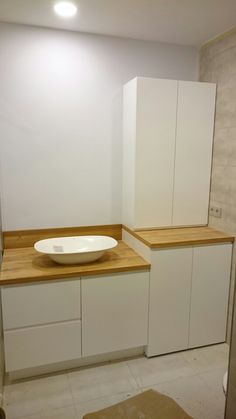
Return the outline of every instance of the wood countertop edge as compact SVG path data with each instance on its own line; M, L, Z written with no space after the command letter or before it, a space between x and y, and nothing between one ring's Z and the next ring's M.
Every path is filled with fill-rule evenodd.
M217 244L225 243L225 244L234 242L234 237L227 237L225 238L213 238L205 239L187 240L178 242L176 241L165 243L161 243L157 244L155 243L151 244L147 244L149 248L155 249L160 248L179 247L187 246L192 245L196 246L198 245Z
M56 280L64 280L68 278L72 279L78 277L82 277L102 275L118 273L132 272L139 271L150 271L150 263L147 262L141 265L125 267L108 268L102 269L90 270L82 272L64 273L56 274L41 276L33 276L35 277L30 276L22 278L6 279L0 280L0 286L13 285L17 285L29 283L40 282L48 282Z

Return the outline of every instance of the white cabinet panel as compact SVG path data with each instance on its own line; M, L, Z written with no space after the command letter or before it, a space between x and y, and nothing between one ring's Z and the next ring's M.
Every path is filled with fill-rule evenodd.
M125 274L93 277L82 279L82 355L86 356L139 347L147 344L148 306L149 272L134 272Z
M207 224L208 220L209 190L210 186L211 162L213 134L215 102L215 85L210 83L188 82L179 81L176 144L175 172L174 187L173 212L173 226Z
M122 217L123 223L131 227L134 227L134 215L135 183L136 145L136 117L137 95L137 77L125 85L123 91L123 188L122 211Z
M3 325L5 330L34 325L69 320L80 318L80 280L66 280L62 281L24 285L5 287L2 290Z
M194 248L193 267L191 304L190 323L190 327L189 348L206 345L225 341L226 335L228 300L230 277L232 244L224 244L222 245L201 246Z
M207 224L213 135L215 104L215 84L208 83L177 81L173 80L138 77L127 83L124 87L124 110L123 119L124 123L123 162L123 223L134 229L141 229L155 227L195 225L202 225Z
M81 355L81 321L70 321L72 322L59 323L52 325L39 326L35 327L30 327L23 329L8 331L4 332L5 357L6 369L7 372L44 365L56 363L79 358Z
M147 356L152 356L180 350L186 349L188 344L189 326L190 299L191 285L192 259L192 248L178 248L174 249L169 249L153 251L152 254L150 281L149 329L149 336L147 352Z
M137 110L136 133L136 165L135 188L135 228L152 227L158 226L161 227L171 225L172 211L174 163L177 98L177 81L164 79L138 78L137 91Z

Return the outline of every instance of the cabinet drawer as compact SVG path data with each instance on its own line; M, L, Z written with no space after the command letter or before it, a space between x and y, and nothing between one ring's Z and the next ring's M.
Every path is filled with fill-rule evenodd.
M7 287L2 289L3 326L5 330L23 327L43 324L71 320L80 318L80 280L74 280L42 283Z
M6 372L14 371L22 369L35 367L75 359L81 357L81 322L77 320L68 322L51 325L40 326L8 331L4 333L5 356Z

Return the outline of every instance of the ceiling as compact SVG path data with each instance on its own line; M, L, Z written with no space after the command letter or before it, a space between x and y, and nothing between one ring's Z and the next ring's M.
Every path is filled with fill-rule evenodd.
M72 0L78 5L79 13L70 20L64 20L56 16L53 11L54 0L0 0L0 21L17 23L84 32L133 38L138 39L165 42L186 45L199 46L220 34L236 26L236 0Z

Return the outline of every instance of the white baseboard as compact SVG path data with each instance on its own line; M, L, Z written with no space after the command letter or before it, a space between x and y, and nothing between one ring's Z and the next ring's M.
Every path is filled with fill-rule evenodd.
M62 372L66 370L70 370L87 366L104 363L112 361L119 361L125 359L134 357L144 355L145 351L145 346L137 348L105 354L93 356L81 358L75 360L59 363L47 365L15 371L11 372L7 374L5 382L6 384L15 381L26 378L38 376L58 372Z

